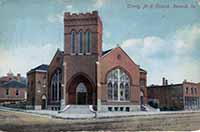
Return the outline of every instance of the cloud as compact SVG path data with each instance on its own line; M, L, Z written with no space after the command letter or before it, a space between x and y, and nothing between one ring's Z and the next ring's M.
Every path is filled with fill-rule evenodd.
M196 0L197 3L200 7L200 1L198 0Z
M59 13L54 15L49 15L47 19L48 19L49 22L54 23L63 23L64 11L63 13Z
M0 5L2 5L8 0L0 0Z
M200 52L199 54L200 46L200 25L196 24L190 26L186 26L179 29L173 35L165 37L166 38L161 38L157 36L147 36L143 38L133 38L126 40L122 43L121 47L126 50L136 63L141 65L142 67L147 68L148 73L148 77L149 83L154 83L158 84L163 76L168 77L170 82L176 83L181 82L185 79L191 80L196 82L200 82L200 67L199 69L200 61Z
M143 39L127 39L129 40L125 40L122 44L121 47L126 48L133 46L138 46L143 44Z
M132 48L135 52L136 51L140 50L141 51L143 56L153 57L157 57L157 55L165 57L171 50L174 50L171 48L166 48L164 47L168 47L170 44L165 40L159 37L155 36L148 36L143 38L129 39L123 42L121 46L124 48L131 50ZM160 50L162 49L166 49L164 51Z
M105 4L106 0L96 0L93 6L94 7L98 9L99 9ZM107 1L108 1L109 0L107 0Z
M0 63L0 71L1 75L5 74L11 69L12 72L17 73L19 72L20 73L25 76L28 71L32 68L41 64L49 64L58 47L58 45L49 43L46 43L46 44L34 46L33 44L27 44L27 46L16 48L15 48L11 50L4 50L4 52L0 52L0 59L2 63Z
M59 13L56 14L52 14L48 15L47 20L52 23L62 23L63 25L64 13L66 12L77 13L81 12L80 11L72 7L74 6L70 5L66 5L63 11Z
M111 36L111 32L105 32L105 36L106 38L110 38Z
M78 13L81 11L71 5L67 5L63 11L64 12Z
M200 48L199 46L200 44L200 24L195 24L193 25L187 26L178 30L177 31L175 37L175 41L176 47L175 47L178 54L182 54L180 55L187 54L192 52L196 52L194 51Z

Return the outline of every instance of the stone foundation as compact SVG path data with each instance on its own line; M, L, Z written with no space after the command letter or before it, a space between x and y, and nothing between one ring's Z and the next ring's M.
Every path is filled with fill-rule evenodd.
M101 105L100 110L97 112L135 112L140 111L140 105Z

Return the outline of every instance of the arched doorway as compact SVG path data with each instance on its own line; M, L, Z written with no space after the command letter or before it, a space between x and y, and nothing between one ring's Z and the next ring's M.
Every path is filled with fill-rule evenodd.
M85 83L80 82L82 83L79 83L76 89L76 104L81 104L79 105L87 104L87 89L85 85L83 84Z
M83 105L86 104L91 105L95 105L96 103L96 87L92 81L87 75L79 73L72 77L67 84L66 88L67 88L66 92L67 97L68 97L66 101L68 105L69 104L79 104Z
M45 95L43 95L42 98L42 105L41 109L46 109L46 108L47 100L46 102L47 99Z
M140 94L140 100L142 106L144 103L144 93L141 89Z

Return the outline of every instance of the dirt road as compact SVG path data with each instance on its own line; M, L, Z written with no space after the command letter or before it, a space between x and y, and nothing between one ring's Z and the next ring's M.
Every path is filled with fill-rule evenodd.
M133 117L115 118L104 119L72 120L66 120L50 118L45 116L37 116L24 113L16 112L14 112L0 111L0 130L4 131L13 132L55 132L76 131L84 130L88 131L101 130L111 130L115 131L130 130L181 130L200 130L200 112L196 113L175 114L169 115L162 115L140 116Z

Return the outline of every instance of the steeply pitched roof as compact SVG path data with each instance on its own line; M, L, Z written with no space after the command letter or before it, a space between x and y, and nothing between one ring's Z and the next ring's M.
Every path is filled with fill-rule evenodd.
M49 65L50 67L54 61L56 57L60 56L62 60L63 63L64 55L64 51L62 51L58 48L56 52L51 60L51 61Z
M147 73L147 71L141 68L139 70L143 72Z
M10 80L12 81L9 81L1 85L0 86L2 88L26 88L26 84L23 83L15 80Z
M167 85L151 85L146 88L177 88L177 86L182 86L184 84L171 84Z
M39 71L37 70L42 71L47 71L48 69L48 65L44 64L38 66L37 67L30 70L29 72L30 72Z
M110 50L102 51L102 56L110 52L112 49L108 49Z

